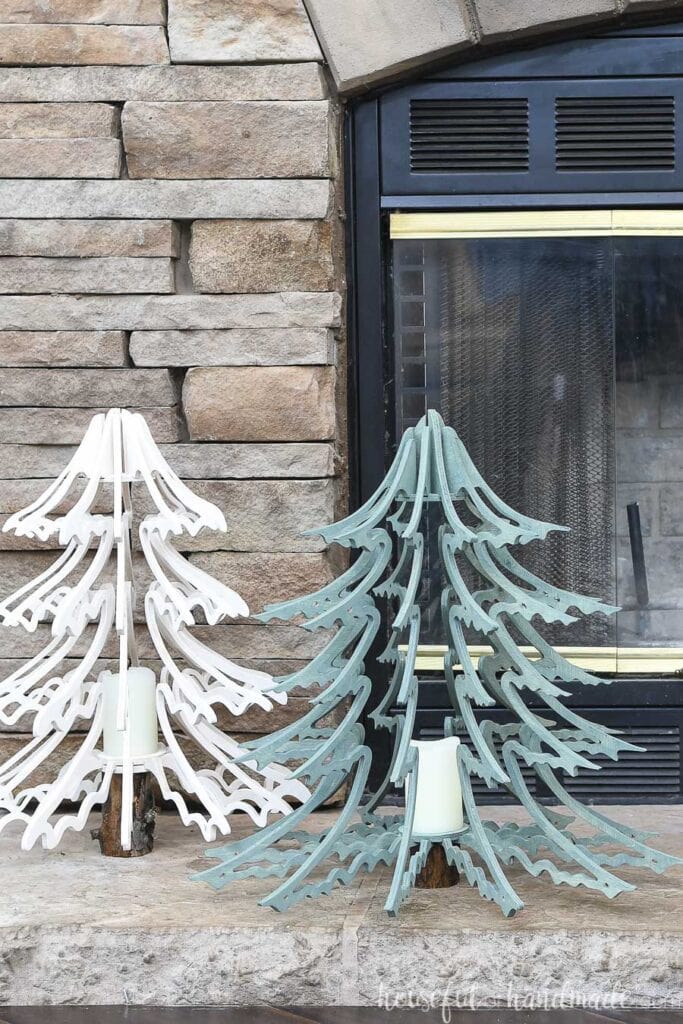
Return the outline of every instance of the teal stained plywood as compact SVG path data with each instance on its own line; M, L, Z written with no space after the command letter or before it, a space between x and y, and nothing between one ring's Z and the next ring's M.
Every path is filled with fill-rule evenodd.
M535 876L546 874L556 885L585 886L611 898L634 887L615 873L620 866L642 866L659 873L680 860L648 847L646 834L617 823L576 800L561 783L563 772L574 776L579 769L598 770L596 754L616 761L621 751L639 749L563 705L565 681L599 686L610 682L572 666L542 639L542 624L568 624L583 616L617 611L601 601L553 587L524 568L509 550L566 528L534 520L513 510L487 486L456 433L433 411L405 433L384 483L364 506L340 522L318 531L326 542L354 550L358 555L338 578L314 594L266 608L262 620L303 618L308 630L333 630L328 643L305 668L277 681L282 692L315 687L308 712L292 724L248 744L242 760L260 768L272 762L297 765L294 773L312 789L312 796L293 812L244 840L206 851L218 863L195 875L217 889L247 876L279 880L262 904L283 911L305 897L320 896L381 863L395 866L385 909L395 916L436 842L471 885L509 917L524 906L505 876L504 867L514 862ZM412 833L417 785L407 785L405 814L387 815L377 811L390 786L404 787L417 771L417 751L410 745L419 697L415 663L420 635L420 587L424 569L424 514L428 506L441 512L438 546L445 582L440 603L447 650L445 669L452 710L445 720L445 734L462 736L458 757L466 826L458 835L419 837ZM387 644L380 658L393 668L384 697L370 716L376 726L391 732L393 754L385 780L362 805L372 754L360 723L372 690L365 664L372 643L385 630L376 600L385 598L390 607ZM475 776L490 786L504 786L528 812L528 825L498 824L482 819L471 789ZM325 832L312 834L299 826L346 782L349 786L341 814ZM538 804L524 780L529 768L552 791L562 811ZM482 718L478 710L496 704L510 711L514 723L502 725ZM466 636L474 634L493 649L476 663L470 658ZM462 572L469 564L482 588L469 589ZM515 636L541 656L532 661L519 649Z

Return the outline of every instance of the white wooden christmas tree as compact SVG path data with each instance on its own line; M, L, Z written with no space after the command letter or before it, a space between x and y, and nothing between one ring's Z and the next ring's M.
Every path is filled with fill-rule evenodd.
M40 652L0 683L0 722L11 727L30 715L33 738L0 767L0 831L12 823L22 823L22 847L29 850L39 838L47 849L55 847L67 829L82 829L94 807L109 806L114 786L119 794L116 829L123 854L136 847L134 806L140 778L155 779L164 799L175 803L184 824L196 823L207 841L230 832L229 815L243 810L261 827L271 813L289 813L291 802L308 799L308 789L280 764L257 769L255 763L235 763L245 751L216 725L221 707L236 716L256 705L268 710L287 699L268 674L240 667L204 644L192 631L198 611L207 625L250 613L240 596L186 560L171 544L183 532L195 537L201 529L227 530L222 511L184 486L160 453L142 416L114 409L95 416L71 462L35 503L8 518L3 530L44 541L55 537L64 550L46 571L0 603L0 624L35 632L41 623L49 623L49 638ZM162 667L159 677L148 667L141 668L134 619L136 596L132 554L133 513L131 485L137 482L135 497L146 490L148 511L139 524L140 547L153 578L144 595L144 619ZM76 739L76 750L48 782L31 783L33 773L45 774L68 734ZM118 672L97 669L113 634L118 640ZM187 745L199 748L208 767L194 769L186 752ZM105 514L93 511L103 500L103 492L112 509Z

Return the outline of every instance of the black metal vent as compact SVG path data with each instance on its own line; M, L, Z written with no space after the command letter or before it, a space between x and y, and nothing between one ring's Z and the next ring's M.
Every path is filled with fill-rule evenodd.
M412 100L410 104L410 164L412 172L433 173L503 173L528 171L529 162L529 131L528 102L526 98L459 98Z
M621 737L645 749L641 751L623 751L616 762L600 755L588 758L601 767L599 771L582 769L575 776L562 774L561 781L567 791L585 804L680 803L683 797L683 781L681 773L681 710L670 708L655 711L632 708L606 710L576 707L577 712L590 721L617 729ZM481 804L503 804L515 801L502 786L490 788L476 776L471 779L474 798ZM418 734L420 739L437 738L444 733L435 723L443 718L443 711L418 711ZM530 792L543 802L553 803L556 799L530 767L520 763L522 775ZM496 710L488 710L483 717L509 721L509 715ZM638 726L623 725L623 718L650 720ZM470 738L463 735L462 740L473 750ZM497 739L494 744L500 758L500 743Z
M673 96L646 96L579 97L557 97L555 103L556 170L561 171L609 171L675 170L675 108Z
M562 783L570 793L585 802L599 802L605 795L622 797L624 802L667 800L678 797L681 788L680 731L678 727L654 727L646 728L627 728L620 731L621 737L645 748L643 752L623 751L616 762L600 756L594 758L595 763L600 765L600 771L581 770L575 777L565 776Z

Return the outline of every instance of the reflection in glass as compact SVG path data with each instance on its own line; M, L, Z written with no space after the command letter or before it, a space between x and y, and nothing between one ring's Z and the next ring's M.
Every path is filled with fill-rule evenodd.
M397 433L418 420L428 406L437 409L458 431L488 483L513 507L538 518L570 526L572 534L557 534L517 552L521 561L547 581L621 605L624 610L615 618L577 623L567 628L542 627L543 634L555 644L616 647L683 645L683 288L683 239L674 237L529 238L394 240L394 323L397 376ZM435 559L421 599L426 613L422 643L440 643L438 566ZM426 534L433 539L439 523L432 522Z
M616 441L618 488L618 602L623 609L618 616L619 644L625 646L683 644L683 288L683 239L676 237L615 239L614 251L616 354ZM631 520L636 506L642 535L642 559L638 560L638 538L628 520L627 507L631 506Z

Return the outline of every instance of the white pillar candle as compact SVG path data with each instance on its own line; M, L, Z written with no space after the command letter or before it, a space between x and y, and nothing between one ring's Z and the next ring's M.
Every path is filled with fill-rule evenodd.
M158 746L158 725L156 709L156 677L151 669L140 667L130 667L126 674L127 704L127 719L130 729L130 753L132 757L141 757L156 753ZM117 729L117 715L119 692L119 675L106 671L100 677L103 688L103 749L106 756L119 758L123 755L125 731Z
M443 835L460 831L463 827L462 793L457 758L457 753L460 742L458 737L446 737L439 740L411 741L411 745L418 750L418 759L415 813L413 823L413 834L417 836Z

